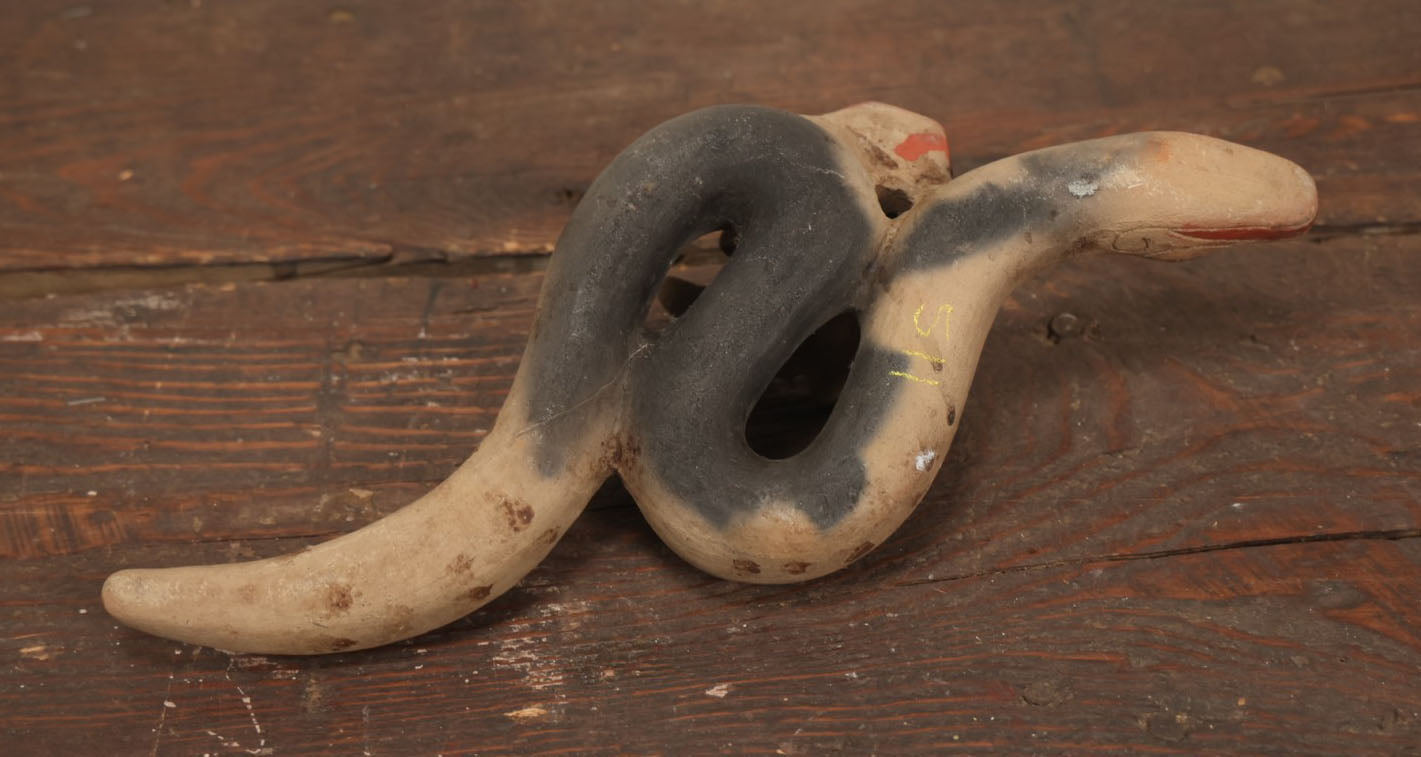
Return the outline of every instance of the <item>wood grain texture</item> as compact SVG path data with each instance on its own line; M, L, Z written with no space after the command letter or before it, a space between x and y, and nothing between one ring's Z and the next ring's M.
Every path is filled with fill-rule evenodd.
M0 685L4 735L12 754L45 754L93 748L124 754L361 753L385 754L626 753L895 753L1007 749L1028 752L1395 754L1417 744L1421 650L1414 623L1421 540L1279 545L1158 559L1083 562L925 585L898 585L893 571L873 562L794 592L715 581L683 565L624 507L584 515L548 561L513 591L476 616L410 642L361 654L321 658L235 657L125 632L103 616L90 591L107 569L103 553L19 562L0 597L30 632L0 641L11 672ZM225 558L225 545L184 546L182 557ZM150 562L177 557L172 547L135 547L135 557Z
M1017 753L1407 754L1421 745L1421 126L1421 15L1408 0L1203 2L665 2L137 3L11 2L0 21L0 754L100 754ZM1319 180L1322 216L1311 237L1171 266L1130 259L1080 259L1019 289L997 319L946 465L921 508L893 538L847 570L805 586L757 587L718 581L688 567L658 541L618 484L607 485L545 563L508 594L469 618L399 646L325 658L231 657L118 628L97 602L101 579L119 568L247 559L298 549L388 514L441 480L485 437L517 368L540 279L535 269L589 181L621 148L657 121L715 102L756 102L812 113L867 99L890 101L944 121L958 171L1033 147L1139 129L1176 127L1236 140L1298 160ZM823 409L795 394L766 415L769 433L790 433ZM400 276L340 279L346 265ZM446 270L380 264L460 259ZM282 283L180 284L268 276Z
M115 567L248 558L280 553L353 528L401 505L444 476L483 436L516 368L539 276L311 281L62 297L9 304L1 330L0 553L7 557L3 638L12 673L0 686L4 738L48 752L90 745L99 729L125 752L357 751L380 753L602 752L1028 750L1395 752L1421 738L1417 590L1421 588L1421 415L1417 237L1387 236L1260 246L1180 265L1102 258L1077 261L1018 290L995 325L948 464L921 509L895 537L857 566L806 587L746 587L711 579L684 565L654 538L619 487L607 487L548 563L488 610L399 647L327 659L228 657L117 628L97 604L97 584Z
M358 1L332 7L276 2L73 3L49 0L10 7L0 33L0 140L0 270L322 261L383 262L547 252L577 198L607 161L644 130L671 116L718 102L752 102L819 113L871 98L891 102L943 120L960 167L1062 141L1148 128L1191 129L1272 150L1310 167L1319 179L1326 228L1381 227L1419 223L1411 198L1421 192L1421 19L1405 0L1212 2L1149 4L1120 0L1079 3L1032 0L990 9L965 1L792 3L710 0L695 3L439 2L395 5Z

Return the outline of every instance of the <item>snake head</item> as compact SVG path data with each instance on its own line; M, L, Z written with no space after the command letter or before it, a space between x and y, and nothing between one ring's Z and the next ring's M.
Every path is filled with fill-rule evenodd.
M1191 259L1213 248L1241 241L1277 239L1302 233L1310 227L1318 210L1314 179L1298 165L1263 151L1201 135L1176 132L1152 132L1134 135L1128 158L1119 160L1098 179L1106 209L1093 214L1102 221L1096 242L1111 251L1169 260ZM1066 183L1067 194L1078 194L1090 184L1080 178L1077 184Z

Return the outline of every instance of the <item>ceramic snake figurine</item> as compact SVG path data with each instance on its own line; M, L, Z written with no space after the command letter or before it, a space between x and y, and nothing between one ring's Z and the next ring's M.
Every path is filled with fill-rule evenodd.
M549 264L532 333L509 396L491 432L472 456L430 493L372 525L292 555L236 564L119 571L102 588L107 612L130 626L161 636L234 651L300 655L346 651L398 641L456 620L505 592L544 558L609 474L618 473L657 533L686 560L718 577L760 583L804 581L838 570L886 540L924 497L954 436L985 336L999 306L1017 281L1073 254L1098 250L1177 261L1237 240L1274 238L1303 232L1316 214L1316 192L1309 174L1285 159L1213 138L1168 131L1123 135L1043 149L993 162L950 180L946 138L937 122L891 106L868 103L814 118L748 105L709 108L667 121L634 142L596 179L572 215ZM786 459L768 460L750 449L744 431L751 408L792 352L821 325L847 311L857 318L862 336L845 384L826 424L806 449ZM655 335L643 326L646 313L679 248L704 233L729 228L737 240L734 255L687 311ZM880 199L892 197L902 213L890 219Z

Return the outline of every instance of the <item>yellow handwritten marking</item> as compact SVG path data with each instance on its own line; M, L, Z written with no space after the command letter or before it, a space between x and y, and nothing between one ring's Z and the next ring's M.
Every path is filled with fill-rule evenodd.
M911 350L903 350L902 354L913 357L919 357L936 364L941 364L945 363L945 358L927 353Z
M933 321L924 329L921 324L920 319L927 305L921 303L913 315L915 329L920 336L929 336L940 321L943 323L942 339L947 340L950 323L950 315L953 311L951 304L941 304L934 313Z
M905 378L912 381L926 384L936 386L940 384L940 382L936 380L924 378L904 372L898 371L890 371L889 375Z
M922 303L914 312L913 319L915 330L920 337L929 337L940 322L944 325L940 333L940 340L946 341L949 333L950 317L953 309L950 304L942 304L935 310L933 319L925 329L921 323L921 317L926 308L926 303ZM938 371L946 361L943 357L916 350L900 350L902 355L921 358L931 362ZM934 379L926 378L902 371L889 371L890 375L937 387L941 382Z

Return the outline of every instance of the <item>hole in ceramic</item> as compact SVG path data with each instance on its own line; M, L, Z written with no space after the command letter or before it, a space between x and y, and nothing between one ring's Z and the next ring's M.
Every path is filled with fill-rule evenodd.
M907 193L900 189L880 185L875 188L880 207L885 216L891 219L899 216L911 209L913 202Z
M849 311L832 318L802 342L777 373L750 413L746 427L746 440L757 454L770 459L784 459L803 451L822 430L832 411L846 380L860 341L860 328L857 313Z
M712 282L739 242L738 232L727 226L699 237L681 248L670 270L662 282L644 320L644 326L649 333L658 333L687 310L703 290Z

